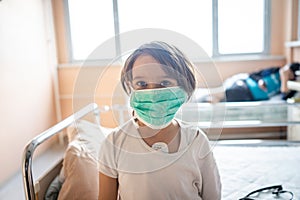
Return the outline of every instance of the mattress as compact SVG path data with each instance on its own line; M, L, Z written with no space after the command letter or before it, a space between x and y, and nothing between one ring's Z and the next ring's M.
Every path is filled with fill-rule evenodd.
M300 144L298 143L277 142L261 144L257 145L255 142L250 145L249 144L227 145L216 145L213 150L219 168L222 184L222 199L227 200L238 199L243 197L252 191L261 188L274 185L282 185L284 190L292 191L294 195L294 199L300 199L300 175L299 171L300 163Z

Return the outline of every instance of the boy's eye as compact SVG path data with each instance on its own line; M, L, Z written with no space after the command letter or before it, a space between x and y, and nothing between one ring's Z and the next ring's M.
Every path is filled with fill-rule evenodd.
M148 84L144 81L139 81L135 84L139 87L146 87L147 85Z
M164 87L167 87L172 85L172 83L170 81L166 80L163 81L159 84Z

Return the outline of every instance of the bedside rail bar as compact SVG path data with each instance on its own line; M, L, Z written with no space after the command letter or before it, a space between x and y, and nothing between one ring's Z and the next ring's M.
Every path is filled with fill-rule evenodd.
M39 145L58 133L72 124L77 120L83 117L89 113L92 112L98 113L98 108L97 104L93 103L91 103L72 115L63 120L52 127L33 138L26 146L23 153L22 162L22 169L23 179L25 194L27 200L36 200L35 191L33 180L32 167L32 163L33 155L35 150Z

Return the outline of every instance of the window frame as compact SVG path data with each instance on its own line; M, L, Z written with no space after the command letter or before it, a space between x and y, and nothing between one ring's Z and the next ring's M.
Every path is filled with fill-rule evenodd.
M271 20L271 0L264 0L264 24L263 47L264 47L262 52L246 53L223 54L219 52L218 35L218 0L212 0L212 35L212 53L211 57L214 58L230 57L245 56L251 56L255 55L258 56L269 55L270 51L270 32L271 28L270 24ZM71 63L83 61L79 59L74 59L73 52L72 37L70 25L70 18L68 0L64 0L64 7L65 19L67 39L67 49L69 57L68 59ZM118 0L111 0L113 4L113 9L114 31L116 56L121 55L121 49L120 32L119 19ZM96 61L101 61L108 60L103 58Z
M218 31L218 1L220 0L213 0L213 27L213 33L212 56L213 58L217 58L225 56L231 56L260 55L268 55L270 52L270 32L271 26L270 28L271 16L271 0L264 0L264 31L263 40L264 38L263 46L264 48L262 52L246 53L225 54L220 53L219 51L219 47L218 40L219 42Z

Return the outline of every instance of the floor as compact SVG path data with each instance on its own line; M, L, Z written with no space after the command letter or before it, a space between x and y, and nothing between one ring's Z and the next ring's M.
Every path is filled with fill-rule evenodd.
M42 154L33 160L32 166L33 166L32 172L33 171L34 180L36 180L44 174L47 170L49 166L53 166L55 162L56 163L63 157L64 149L66 147L60 146L54 146L46 151ZM21 168L14 176L3 185L0 188L0 200L4 199L11 200L24 200L26 199L24 191L24 188L22 174Z

